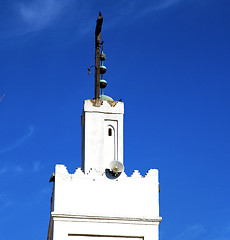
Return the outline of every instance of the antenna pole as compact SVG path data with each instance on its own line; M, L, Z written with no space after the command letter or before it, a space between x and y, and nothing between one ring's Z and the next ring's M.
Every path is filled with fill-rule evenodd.
M101 39L101 29L103 21L103 18L101 13L99 11L99 17L98 15L97 22L95 32L95 98L97 101L100 97L100 57Z

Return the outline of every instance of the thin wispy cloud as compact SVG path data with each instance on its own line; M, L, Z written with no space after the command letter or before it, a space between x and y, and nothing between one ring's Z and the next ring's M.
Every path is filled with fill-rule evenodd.
M202 225L195 225L189 226L179 234L176 236L171 239L173 240L185 240L183 239L190 240L198 240L202 238L204 240L229 240L230 232L230 223L227 223L223 225L225 226L216 226L216 228L209 229L205 229Z
M176 6L178 4L184 2L182 3L187 2L191 0L156 0L154 5L151 6L153 7L149 9L152 10L158 10L168 8L174 6ZM152 2L154 2L153 0Z
M56 23L56 21L63 13L72 0L32 0L28 2L19 2L17 5L18 12L19 16L25 24L28 32L36 31L41 30L50 26L51 26Z
M29 40L38 33L42 33L43 30L52 29L52 32L57 31L61 34L66 30L72 37L66 38L66 41L75 41L89 32L92 31L92 25L95 21L95 17L91 17L97 15L97 11L101 10L103 14L111 17L106 19L109 28L119 25L125 26L144 16L153 14L157 11L162 11L168 8L196 0L145 0L145 2L138 0L126 1L128 0L118 0L115 2L96 2L92 0L85 1L83 0L32 0L28 1L22 0L13 0L7 5L10 5L9 10L9 18L12 19L8 25L8 28L4 27L5 30L0 30L0 39L11 39L13 42L16 36L20 37L24 40ZM106 8L106 12L102 11ZM10 21L5 19L5 22Z
M20 146L21 145L28 139L33 135L34 131L34 126L30 125L28 129L24 136L23 136L15 141L15 142L8 146L4 148L0 149L0 153L3 153L14 149Z
M35 172L39 171L41 166L40 167L40 162L39 161L35 161L33 165L33 171Z
M8 168L4 167L0 169L0 175L5 173L6 171L7 173L7 169Z
M179 6L179 5L188 3L192 1L197 1L195 0L145 0L144 2L140 0L126 1L128 0L120 0L115 2L117 3L113 4L112 13L113 17L109 19L107 19L108 24L106 25L111 28L115 26L120 25L124 26L130 24L131 24L141 18L147 16L154 16L154 13L164 11L164 10Z
M190 240L194 240L198 239L197 240L201 238L206 231L204 227L201 225L191 225L193 226L188 226L185 230L178 235L171 239L174 240L185 240L183 239Z
M222 229L219 229L215 231L215 234L211 234L216 236L212 237L209 237L210 240L229 240L230 232L230 223L229 221L226 225L225 223L223 227L222 225Z
M18 165L14 167L14 169L16 173L20 173L24 172L24 169L19 165Z
M9 171L10 171L12 175L13 171L14 173L19 174L26 172L34 173L38 172L42 169L41 162L39 161L34 161L36 162L32 162L29 166L28 163L25 167L25 165L11 162L7 165L3 166L5 167L0 168L0 175L3 174L4 174Z
M122 0L124 1L120 1L120 7L121 5L124 7L120 8L122 13L131 14L136 14L133 16L137 16L146 14L150 13L154 11L161 10L171 7L178 5L176 4L187 2L191 0L145 0L144 4L143 1L139 0L129 1Z

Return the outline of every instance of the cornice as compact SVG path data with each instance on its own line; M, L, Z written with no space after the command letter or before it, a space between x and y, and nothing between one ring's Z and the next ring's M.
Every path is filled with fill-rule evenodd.
M112 223L129 224L148 225L159 225L162 219L162 217L148 218L139 218L119 217L99 216L82 215L66 214L55 212L51 212L51 216L54 221L65 221L84 222L99 222L97 223L104 222Z

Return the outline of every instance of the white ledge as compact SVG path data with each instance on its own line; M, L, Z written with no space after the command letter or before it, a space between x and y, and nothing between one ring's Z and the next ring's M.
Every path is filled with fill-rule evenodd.
M95 107L92 102L92 100L85 100L84 103L84 111L87 112L98 112L107 113L120 114L124 114L124 103L122 102L115 102L117 103L113 106L110 105L109 102L105 101L101 101L101 105L99 107Z
M98 172L96 169L90 169L89 172L85 173L80 169L82 168L77 168L73 174L70 174L67 169L65 165L57 164L55 174L62 175L68 178L80 178L101 179L99 178L103 179L107 178L105 172L103 173ZM158 170L156 169L151 169L144 175L146 176L142 176L138 170L134 170L130 177L127 176L125 172L122 172L119 177L112 179L116 181L117 181L125 179L135 179L139 178L142 179L152 177L158 177Z
M67 222L68 221L70 220L73 221L97 221L95 222L101 221L105 221L123 223L131 223L136 224L134 223L143 224L147 224L160 223L162 219L162 217L148 218L136 218L122 217L118 217L100 216L80 215L68 214L59 213L55 212L51 212L52 219L53 218L60 219L63 221L65 218Z

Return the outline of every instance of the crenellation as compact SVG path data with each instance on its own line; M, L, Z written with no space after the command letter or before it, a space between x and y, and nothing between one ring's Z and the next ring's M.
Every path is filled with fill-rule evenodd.
M100 171L99 173L94 167L93 169L91 168L87 174L84 175L87 176L90 178L94 178L94 179L99 177L103 175Z
M142 178L142 176L139 171L140 170L134 170L131 176L129 177L136 178Z
M145 177L156 177L157 180L158 178L158 169L149 169L145 175Z
M115 181L120 181L126 179L139 179L144 178L155 177L158 181L158 170L156 169L152 169L148 170L144 177L140 174L139 170L134 170L131 176L126 176L128 175L124 172L121 173L118 178L116 178L112 179L107 177L105 173L98 172L97 170L92 168L86 173L84 173L80 167L76 168L75 172L72 174L69 173L67 167L64 165L58 165L60 164L56 165L56 170L55 175L57 179L57 176L61 176L62 179L70 180L76 178L95 179L107 179L108 181L117 180Z
M124 172L115 179L110 179L105 175L101 176L93 169L87 174L84 173L78 168L74 174L70 174L66 171L60 171L56 174L54 188L54 195L53 212L68 214L71 212L76 215L121 217L138 218L152 218L159 217L158 196L158 179L156 174L142 177L137 169L129 178ZM67 169L62 165L60 166L56 166L56 169ZM157 171L150 171L153 173Z
M69 173L66 166L62 164L56 164L55 168L56 166L55 173L62 174L69 174Z
M74 173L75 176L82 176L80 177L84 176L84 173L80 167L76 168L76 169Z

